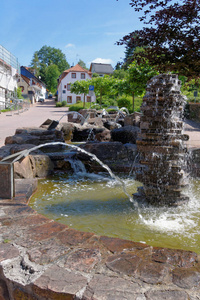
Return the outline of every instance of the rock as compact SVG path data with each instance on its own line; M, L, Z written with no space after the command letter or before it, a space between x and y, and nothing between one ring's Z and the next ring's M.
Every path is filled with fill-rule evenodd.
M188 300L189 298L188 294L184 291L172 290L151 290L145 293L145 295L147 300L175 300L173 299L180 300Z
M73 136L74 124L72 123L61 123L61 130L63 133L63 137L65 141L69 141L73 140Z
M99 159L103 161L112 160L112 161L117 160L122 160L126 158L127 157L127 153L126 149L122 143L118 142L108 142L96 143L90 142L92 143L87 143L83 145L79 146L83 149L91 153L96 155ZM81 152L78 156L82 156Z
M173 270L172 275L172 280L174 284L181 288L187 289L191 289L200 285L200 270L197 266L197 268L193 267L195 268L177 268Z
M116 129L112 130L111 133L111 137L113 141L118 141L124 144L128 143L132 143L135 144L137 139L138 134L140 131L139 127L133 126L128 125L130 126L126 126Z
M119 124L113 121L105 120L101 119L103 120L103 126L109 130L113 130L114 129L119 128Z
M128 125L135 126L139 127L140 123L140 121L141 113L135 112L132 114L126 115L124 119L124 126L130 126Z
M16 135L7 137L5 141L5 144L28 144L39 145L52 142L64 142L63 135L64 134L60 131L56 130L49 130L42 128L20 128L18 129L17 129L15 134Z
M1 160L6 157L10 155L11 155L11 153L12 145L6 145L0 148L0 160Z
M95 134L95 137L97 141L102 142L107 142L111 140L110 130L106 129L104 129L104 130Z
M35 176L40 178L44 178L46 177L53 172L54 166L51 160L48 155L34 155L30 157L35 170Z
M106 127L101 127L89 125L84 125L82 126L78 124L75 124L73 131L73 137L72 141L75 142L87 141L89 139L87 138L94 140L102 141L106 141L110 140L110 131L106 129L104 128Z
M20 178L24 178L28 179L33 178L36 176L35 167L34 169L31 163L30 156L27 156L21 160L14 163L14 177L15 179Z
M50 156L44 155L29 155L21 160L14 163L14 178L26 178L26 179L38 177L40 178L44 178L53 172L54 166L52 162L49 157Z
M96 109L83 109L79 110L79 114L80 112L81 116L82 114L85 119L89 113L89 118L92 119L90 118L95 118L97 116L97 112Z

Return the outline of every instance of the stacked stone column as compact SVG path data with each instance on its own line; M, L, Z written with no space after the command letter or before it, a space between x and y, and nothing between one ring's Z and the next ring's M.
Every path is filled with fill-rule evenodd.
M178 79L178 75L172 75L162 74L153 78L148 82L146 91L141 108L142 114L140 127L141 131L137 141L138 152L140 153L140 158L141 168L136 173L136 180L143 182L143 187L138 189L138 193L133 196L145 198L147 202L155 205L159 204L175 205L189 198L182 194L182 188L186 185L184 169L186 165L186 148L183 142L188 139L188 136L183 134L183 124L182 119L185 100L180 91L181 83Z

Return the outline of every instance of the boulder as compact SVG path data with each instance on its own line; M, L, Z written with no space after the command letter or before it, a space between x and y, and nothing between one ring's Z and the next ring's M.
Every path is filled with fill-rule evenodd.
M97 110L95 109L82 109L78 111L80 112L79 113L82 115L83 115L84 118L86 118L89 113L89 118L95 118L97 115Z
M52 162L49 157L50 156L44 155L29 155L24 158L14 163L14 178L16 179L23 178L28 179L37 177L42 178L44 178L53 172L54 166Z
M135 112L132 114L126 115L124 119L124 126L130 126L128 125L135 126L139 127L140 125L140 123L141 113Z
M54 165L48 155L34 155L30 157L33 167L34 167L35 177L44 178L51 174L52 173L54 169Z
M96 143L90 142L92 143L87 143L83 145L82 145L79 147L97 156L100 160L104 161L108 161L122 160L127 158L127 151L125 147L122 143L118 142L108 142ZM78 153L77 156L80 157L87 156L80 153Z
M132 143L135 144L137 139L138 134L140 131L140 129L136 126L123 126L125 127L118 128L111 131L111 137L113 141L118 141L124 144L128 143Z
M121 125L113 121L111 121L103 120L103 125L106 129L111 130L121 127Z
M111 138L110 130L106 129L105 129L101 131L100 131L95 134L95 139L100 142L108 142L112 139Z
M74 125L73 123L62 123L60 124L61 126L60 130L63 132L63 137L65 141L71 141L73 139L73 135Z
M34 170L29 156L28 156L14 163L14 178L17 179L24 178L28 179L36 177L35 176L35 170Z
M106 129L105 128L105 127L92 126L88 124L89 125L83 125L83 126L76 124L74 127L73 133L73 137L72 141L75 142L80 142L90 140L95 140L95 139L99 141L109 141L110 139L110 131Z
M10 136L6 138L5 142L6 146L8 144L27 144L40 145L45 143L56 142L64 142L63 135L64 134L60 131L56 130L49 130L42 128L21 128L17 129L14 136Z

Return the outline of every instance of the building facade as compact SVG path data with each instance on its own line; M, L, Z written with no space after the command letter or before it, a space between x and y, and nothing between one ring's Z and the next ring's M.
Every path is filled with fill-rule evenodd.
M7 50L1 45L0 46L0 108L3 109L6 107L6 102L10 102L11 101L15 98L17 98L17 85L18 79L20 75L20 66L18 60L12 53Z
M22 66L21 67L21 75L18 81L18 85L21 89L22 93L22 96L26 99L28 99L33 103L37 102L40 98L47 98L46 85L29 70L29 68Z
M78 102L84 102L84 96L83 94L77 95L73 93L71 93L70 88L71 84L72 84L76 81L91 79L91 72L83 68L78 64L63 72L60 77L58 81L58 100L59 102L66 101L68 105L73 104L74 104ZM89 92L88 90L88 95L86 95L86 102L94 102L96 99L95 95L91 96L90 97Z

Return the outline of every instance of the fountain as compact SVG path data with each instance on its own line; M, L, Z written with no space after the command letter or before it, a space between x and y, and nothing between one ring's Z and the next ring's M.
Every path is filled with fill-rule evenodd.
M187 149L183 142L189 138L187 135L182 134L183 124L182 120L185 101L184 97L180 93L180 88L181 84L178 79L178 75L159 75L151 79L148 83L141 110L143 114L140 125L141 132L137 141L137 147L140 154L140 159L141 167L137 172L136 179L142 182L144 186L138 189L138 193L133 196L136 198L145 198L148 203L162 205L160 204L175 205L183 201L187 201L188 197L181 193L182 189L187 183L185 170L186 166L186 156Z

